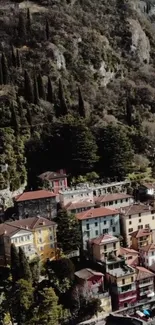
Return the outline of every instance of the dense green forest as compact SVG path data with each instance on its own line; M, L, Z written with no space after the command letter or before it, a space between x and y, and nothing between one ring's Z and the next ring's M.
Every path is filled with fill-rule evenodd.
M154 177L155 112L155 51L154 12L153 1L149 2L126 0L57 0L15 1L0 1L0 21L1 25L0 40L0 166L8 164L8 169L0 173L0 190L10 185L11 190L17 189L28 178L28 188L35 187L36 176L43 171L65 168L68 174L72 176L83 175L95 171L103 178L122 179L133 172L144 172L149 166Z

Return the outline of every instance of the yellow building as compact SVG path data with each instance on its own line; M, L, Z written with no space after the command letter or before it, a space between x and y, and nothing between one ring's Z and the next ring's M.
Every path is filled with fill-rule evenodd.
M121 229L121 233L124 239L127 246L131 246L131 237L130 235L131 233L140 229L150 228L151 229L155 229L155 210L153 207L142 204L134 204L127 207L122 208L118 211L120 211Z
M138 250L142 248L151 244L152 242L152 231L151 231L148 229L140 229L136 231L135 230L132 234L131 232L131 247L136 250Z
M96 261L105 261L109 254L113 252L117 257L118 253L118 252L120 248L120 242L118 238L108 234L105 234L97 238L91 240L90 247L90 251L92 255L92 258Z
M51 259L55 259L57 249L56 228L57 226L55 222L41 217L33 217L31 218L23 219L5 223L0 225L0 235L1 233L1 228L3 228L3 233L7 234L11 239L11 243L14 243L16 247L22 247L26 254L29 258L33 258L39 256L42 261L45 261L47 258Z

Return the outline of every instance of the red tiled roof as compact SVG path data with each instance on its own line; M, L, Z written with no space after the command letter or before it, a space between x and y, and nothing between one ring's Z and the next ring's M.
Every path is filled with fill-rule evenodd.
M85 268L87 269L82 269L76 272L75 271L75 275L79 278L84 280L88 280L94 276L95 275L102 276L103 278L104 274L103 273L92 270L93 269Z
M151 277L154 277L155 275L154 273L153 273L149 270L143 267L139 266L138 266L135 268L137 273L137 277L136 279L137 281Z
M132 196L124 193L115 193L111 194L109 192L108 194L101 196L95 198L95 202L97 203L101 203L113 201L118 200L129 198L132 198Z
M153 183L142 183L141 186L143 186L147 188L148 189L152 189L153 188L154 189L155 188L155 184Z
M102 207L98 207L100 208L96 208L81 212L81 213L76 214L77 219L79 220L83 220L93 218L108 216L117 215L119 212L116 210L108 208Z
M128 248L120 247L119 253L121 254L119 255L128 255L126 254L133 255L131 254L138 255L139 254L138 251L137 251L133 249Z
M80 208L91 207L95 206L96 205L92 202L88 201L84 200L86 201L82 201L74 202L75 203L70 202L65 206L63 207L67 210L71 210Z
M103 235L100 235L102 236L95 238L91 240L91 243L98 245L105 244L111 242L118 242L119 240L117 237L107 234Z
M130 234L131 237L135 238L139 238L145 236L149 236L151 233L152 232L148 229L140 229L131 233Z
M29 200L33 200L45 198L55 197L57 195L52 192L44 190L39 190L35 191L25 192L24 193L16 197L15 200L17 202L25 201Z
M141 247L140 250L141 251L147 252L151 251L155 251L155 245L153 242L152 244L145 246Z
M127 207L120 208L119 211L123 216L126 216L133 215L141 213L144 214L142 213L147 213L152 210L154 210L154 208L150 206L146 205L139 203L141 204L133 204Z
M49 226L56 225L56 223L55 222L45 218L41 217L31 217L33 218L29 218L18 220L16 220L11 222L7 222L2 225L7 225L19 228L23 228L32 230L38 228L45 226Z
M42 180L46 180L51 181L55 179L60 179L66 177L67 175L63 173L63 174L56 172L48 171L46 172L45 172L39 175L38 177L42 179Z

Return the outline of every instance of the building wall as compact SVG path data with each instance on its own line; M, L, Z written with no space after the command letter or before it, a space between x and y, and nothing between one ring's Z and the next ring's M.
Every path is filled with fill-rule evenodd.
M16 203L18 211L18 214L20 219L25 218L28 216L31 217L38 215L40 215L47 218L52 219L55 217L56 217L57 209L57 205L56 198L54 197L50 198L40 199L34 200L30 200Z
M145 252L140 250L140 255L143 265L147 268L148 268L154 264L155 264L155 250L153 251Z
M87 188L83 189L81 189L75 190L77 189L70 191L72 190L61 191L59 192L60 202L63 205L65 205L71 202L73 203L78 201L82 199L83 200L88 200L92 202L94 202L93 192L94 191Z
M119 248L120 250L120 242L118 241L119 242L114 242L108 243L101 245L93 244L92 249L93 254L93 258L96 260L101 261L105 260L106 255L107 255L112 252L116 252L116 256L118 253Z
M105 233L107 233L114 236L119 236L120 234L120 229L119 214L114 216L109 216L93 218L89 218L81 221L82 225L82 232L83 244L83 248L86 249L88 240L95 238Z
M112 310L111 299L110 295L106 297L105 295L103 298L100 298L101 302L101 308L103 308L103 310L102 315L103 313L104 312L109 314Z
M28 258L31 259L35 258L37 255L38 257L36 249L34 245L34 236L32 231L24 230L23 229L21 230L11 237L11 243L13 243L17 248L21 247L25 253Z
M40 256L41 260L45 260L48 258L55 258L57 246L56 248L56 227L54 226L47 227L45 226L43 227L41 227L34 230L34 241L37 251L38 255Z
M142 247L146 246L150 244L151 244L152 240L152 238L151 233L149 236L145 236L138 238L136 238L132 237L131 240L131 244L133 249L138 250Z
M98 203L102 206L115 208L114 209L122 208L130 205L134 203L134 199L132 198L125 198L127 199L123 199L112 201L107 202L103 203Z
M154 277L150 277L139 281L137 281L137 294L138 300L143 300L141 299L147 298L147 292L149 291L153 291L154 293Z
M149 225L151 229L155 229L155 213L152 213L152 211L148 211L148 212L142 214L129 216L125 216L121 215L121 222L122 230L123 234L122 234L125 239L127 246L130 246L131 244L130 233L139 229L137 228L140 227L140 226L144 228L147 226L145 225ZM122 212L123 214L123 211Z

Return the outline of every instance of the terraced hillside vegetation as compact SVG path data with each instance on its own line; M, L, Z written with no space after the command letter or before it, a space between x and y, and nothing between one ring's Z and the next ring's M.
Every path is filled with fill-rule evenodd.
M8 186L12 191L18 188L28 179L28 187L35 187L36 175L47 170L55 170L64 167L71 176L83 175L95 171L105 178L122 179L130 172L145 172L149 166L154 177L155 112L155 27L154 23L155 11L153 2L147 2L136 0L74 0L22 1L0 1L0 50L1 56L0 79L0 165L4 167L8 163L8 168L1 168L0 179L0 189L4 190Z

